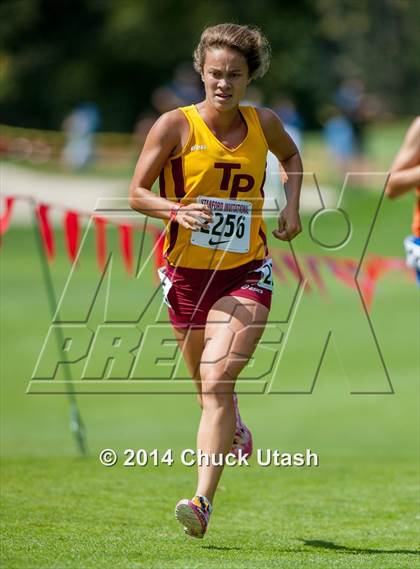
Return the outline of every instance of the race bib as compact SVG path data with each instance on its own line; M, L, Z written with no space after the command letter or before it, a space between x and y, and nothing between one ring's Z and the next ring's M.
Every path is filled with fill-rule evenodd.
M261 267L257 271L261 272L262 276L258 283L259 287L272 291L273 289L272 263L272 258L266 258Z
M420 270L420 238L412 236L407 236L404 241L404 245L406 253L406 265L417 270Z
M191 243L202 247L240 253L245 253L249 251L252 210L252 203L245 201L199 196L197 202L203 204L208 205L213 214L213 222L206 228L201 228L200 230L192 231L191 238Z
M168 307L172 308L172 307L168 299L169 292L172 287L172 283L171 281L166 274L165 267L161 267L157 270L159 278L161 282L163 295L163 299L165 303Z

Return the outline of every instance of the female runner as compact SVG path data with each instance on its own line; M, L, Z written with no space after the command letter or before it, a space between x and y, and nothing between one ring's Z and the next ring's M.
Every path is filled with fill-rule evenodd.
M418 287L420 287L420 116L417 116L410 126L406 134L405 139L393 162L385 191L389 198L394 199L406 193L415 189L415 204L413 213L412 228L412 235L405 238L404 243L406 253L407 265L415 269Z
M271 262L268 254L265 223L262 218L263 194L267 151L271 150L279 160L287 176L285 186L287 205L279 215L278 226L273 232L275 238L286 241L293 239L301 230L299 214L299 197L302 178L302 164L297 148L285 131L279 119L271 110L239 106L252 79L263 76L269 65L269 43L258 29L234 24L223 24L206 28L194 53L194 66L204 82L205 100L197 104L173 110L161 116L150 131L137 164L130 188L130 206L138 212L165 220L167 227L164 249L165 265L159 272L173 330L197 390L202 413L197 438L197 451L215 460L198 462L198 483L194 498L179 501L174 513L188 535L200 538L206 533L215 493L224 466L217 458L228 453L251 455L252 436L241 420L234 391L236 379L249 360L264 330L270 308L272 291ZM152 185L159 176L160 198L151 191Z

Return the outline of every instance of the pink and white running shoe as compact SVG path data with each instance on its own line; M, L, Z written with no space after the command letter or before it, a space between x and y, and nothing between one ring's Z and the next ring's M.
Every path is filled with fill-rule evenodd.
M196 495L192 500L184 499L178 502L175 509L175 517L184 527L184 531L187 535L200 539L204 537L209 521L210 515L212 511L212 506L206 497Z
M242 452L242 456L249 457L252 455L253 447L253 442L252 435L250 431L242 421L239 410L238 403L238 399L236 393L234 393L233 396L236 420L236 430L235 435L233 440L233 444L230 452L234 454L238 458L240 450Z

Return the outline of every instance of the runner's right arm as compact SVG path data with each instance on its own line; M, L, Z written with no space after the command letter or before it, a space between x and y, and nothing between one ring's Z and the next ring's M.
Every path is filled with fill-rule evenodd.
M388 196L392 199L404 194L416 187L420 187L420 117L417 117L409 128L404 141L392 165L390 174L385 191Z
M130 186L129 197L129 203L131 208L146 215L162 219L170 219L173 208L175 204L171 201L156 195L151 189L161 170L168 159L177 152L178 148L182 150L182 122L183 118L180 111L175 110L161 116L152 127L147 137L136 166ZM211 220L211 211L205 204L191 203L177 210L175 219L179 224L188 229L197 229Z

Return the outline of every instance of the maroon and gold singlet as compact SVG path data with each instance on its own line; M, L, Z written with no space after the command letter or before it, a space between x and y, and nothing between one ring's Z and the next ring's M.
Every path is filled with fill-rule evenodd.
M164 245L164 256L169 264L180 267L215 270L235 268L255 260L263 260L267 253L265 224L262 215L264 196L263 189L268 145L261 126L257 112L254 107L239 107L240 112L247 125L247 135L241 144L234 149L229 149L216 138L202 118L195 105L181 108L189 124L189 138L181 152L167 161L160 175L160 196L186 205L192 202L206 203L213 211L213 221L209 228L193 231L186 229L177 223L167 222L167 232Z

